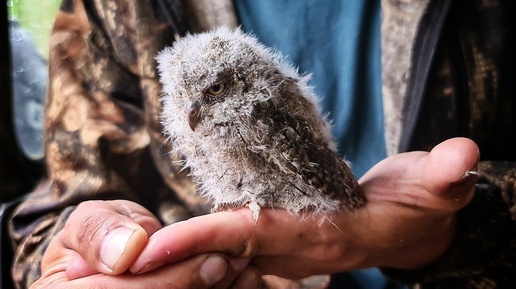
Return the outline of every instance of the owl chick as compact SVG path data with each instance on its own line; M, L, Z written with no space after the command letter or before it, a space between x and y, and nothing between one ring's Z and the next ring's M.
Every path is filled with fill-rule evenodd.
M184 166L189 168L203 195L213 199L213 212L248 206L253 212L253 217L258 220L261 207L284 208L292 213L313 212L317 214L354 209L364 205L365 199L355 178L343 159L336 154L336 147L330 132L330 125L322 114L313 90L306 84L310 76L300 76L295 68L285 62L281 55L259 43L256 38L239 30L223 27L212 31L188 36L160 52L156 58L163 89L162 101L163 105L162 118L165 133L173 143L173 154L184 155Z

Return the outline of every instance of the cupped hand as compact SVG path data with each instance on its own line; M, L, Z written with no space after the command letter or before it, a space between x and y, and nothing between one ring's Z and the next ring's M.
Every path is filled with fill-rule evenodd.
M148 237L162 227L156 218L146 209L135 203L121 200L115 201L90 201L82 203L71 214L65 226L51 241L43 257L41 267L42 276L30 288L156 288L224 288L242 281L259 283L259 273L251 266L247 266L249 259L237 258L230 259L221 254L200 254L144 274L131 274L128 269L148 242Z
M147 272L168 264L173 264L200 254L219 252L230 256L252 258L252 264L263 274L269 274L294 279L320 274L325 274L371 267L387 267L405 269L418 269L435 261L443 255L454 237L456 212L468 204L472 197L477 177L475 171L479 155L478 147L470 139L456 138L441 143L430 152L412 152L395 155L380 162L362 177L359 182L368 200L367 206L355 211L338 213L327 216L293 215L281 209L263 209L256 224L249 209L218 213L194 218L168 226L155 232L142 252L130 268L132 272Z

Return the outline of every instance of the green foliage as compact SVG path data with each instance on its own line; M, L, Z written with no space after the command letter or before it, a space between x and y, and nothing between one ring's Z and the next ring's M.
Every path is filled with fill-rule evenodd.
M48 52L50 36L56 13L62 0L7 0L9 18L18 20L20 24L20 26L27 30L38 50L44 58L48 58Z

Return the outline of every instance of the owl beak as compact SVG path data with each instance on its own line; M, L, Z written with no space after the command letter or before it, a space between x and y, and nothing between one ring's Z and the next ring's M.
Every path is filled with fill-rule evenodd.
M200 101L196 101L191 104L191 105L188 111L188 123L193 132L194 131L198 124L201 118L201 105Z

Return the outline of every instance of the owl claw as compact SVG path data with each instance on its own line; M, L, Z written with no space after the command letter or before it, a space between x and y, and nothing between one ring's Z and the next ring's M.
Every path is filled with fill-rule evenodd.
M255 220L255 224L257 224L261 209L261 208L257 202L255 201L253 201L248 204L248 208L253 212L253 219Z

